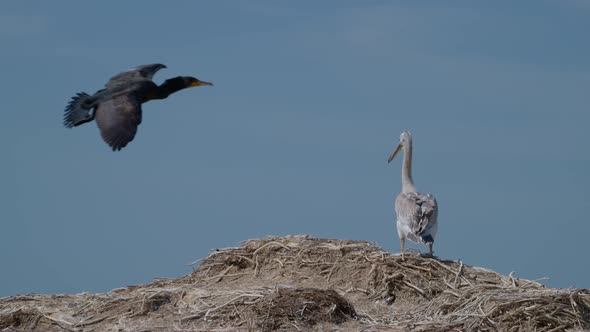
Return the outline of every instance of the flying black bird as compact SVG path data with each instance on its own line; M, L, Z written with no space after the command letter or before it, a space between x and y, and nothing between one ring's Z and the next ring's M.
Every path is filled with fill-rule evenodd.
M169 79L159 86L152 81L153 75L159 70L167 67L162 64L150 64L136 67L112 77L106 84L104 89L98 91L93 95L81 92L74 96L65 109L64 120L64 127L71 128L95 120L99 128L102 138L114 150L120 150L133 140L142 117L141 105L150 100L167 98L170 94L186 88L207 85L212 87L212 83L201 81L193 77L180 76Z

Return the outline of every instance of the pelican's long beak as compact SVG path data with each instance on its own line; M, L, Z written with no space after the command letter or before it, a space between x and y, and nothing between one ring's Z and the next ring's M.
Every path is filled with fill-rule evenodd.
M400 143L395 150L390 156L388 160L388 164L389 163L394 159L397 154L401 149L402 148L402 144Z
M200 81L196 81L191 84L191 87L204 86L213 86L213 83L209 82L202 81L198 80Z

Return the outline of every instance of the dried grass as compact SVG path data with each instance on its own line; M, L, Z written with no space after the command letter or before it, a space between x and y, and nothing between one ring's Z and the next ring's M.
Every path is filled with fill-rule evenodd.
M404 261L397 255L391 254L368 242L320 239L303 236L287 236L244 241L241 247L215 250L189 275L180 279L159 280L150 284L119 289L106 294L88 294L53 296L35 295L0 299L0 331L227 331L322 330L337 326L341 330L496 331L558 331L590 329L590 291L581 289L549 289L537 282L501 275L489 270L468 266L460 262L438 260L409 255Z

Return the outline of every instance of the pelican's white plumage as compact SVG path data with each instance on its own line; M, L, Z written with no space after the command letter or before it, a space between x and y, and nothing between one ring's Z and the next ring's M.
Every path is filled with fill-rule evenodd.
M437 217L438 213L438 206L436 200L433 195L420 193L415 188L411 174L412 154L412 138L410 132L404 131L400 136L400 141L396 149L390 156L388 162L391 162L400 150L404 152L402 171L402 192L397 196L395 202L396 220L398 234L401 244L401 252L403 258L404 256L406 238L417 243L428 244L430 255L434 254L432 248L438 227Z

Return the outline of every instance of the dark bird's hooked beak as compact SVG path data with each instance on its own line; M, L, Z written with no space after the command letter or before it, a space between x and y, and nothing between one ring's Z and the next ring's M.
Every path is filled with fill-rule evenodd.
M203 81L198 80L194 82L189 86L193 87L202 86L213 86L213 83L204 81Z
M388 160L388 164L389 163L394 159L397 154L401 149L402 147L402 143L399 143L396 149L395 150L390 156Z

